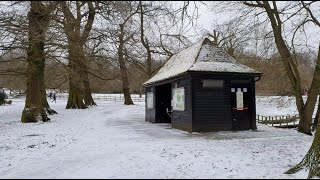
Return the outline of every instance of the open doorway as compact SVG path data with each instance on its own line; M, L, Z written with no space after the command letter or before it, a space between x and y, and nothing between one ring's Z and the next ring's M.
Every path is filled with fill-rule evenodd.
M156 90L156 101L156 122L159 123L171 123L171 118L169 112L171 112L171 92L172 94L171 88L171 84L164 84L166 85L157 86L155 90Z

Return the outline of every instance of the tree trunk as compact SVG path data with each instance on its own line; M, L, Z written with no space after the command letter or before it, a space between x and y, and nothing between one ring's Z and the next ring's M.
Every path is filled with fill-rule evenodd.
M147 51L148 56L147 57L147 67L146 65L147 69L147 75L148 79L152 78L152 61L151 52L149 48Z
M62 10L65 17L63 25L64 25L64 29L68 39L69 66L70 70L69 71L70 88L68 102L66 107L67 109L72 108L83 109L89 107L87 106L96 105L92 97L91 92L86 63L87 63L85 54L83 49L84 45L88 39L94 21L95 13L95 8L93 2L87 1L85 2L88 6L88 10L86 12L82 12L80 7L82 6L84 2L77 1L76 2L76 15L75 17L70 8L64 0L61 4ZM88 17L84 26L82 23L84 17ZM83 26L83 31L80 31Z
M305 168L309 170L308 178L316 178L314 177L320 178L320 126L318 126L316 130L315 136L312 144L308 152L301 162L297 165L285 172L287 174L292 174L297 172Z
M317 127L319 119L319 114L320 116L319 112L320 114L320 95L318 98L318 106L315 118L314 122L312 126L312 131L315 131Z
M70 39L68 43L69 43L68 49L69 53L69 68L70 89L68 101L66 109L67 108L68 109L72 108L73 109L83 109L96 104L93 99L91 93L90 85L88 75L86 64L86 58L84 53L82 47L81 43L75 38L69 37Z
M142 1L139 1L140 11L140 37L142 45L143 45L147 52L146 67L146 74L148 79L150 79L152 76L152 58L150 46L148 41L145 37L144 39L144 13L143 8Z
M39 57L35 57L37 53L38 55L42 53L39 53L40 47L35 47L35 45L33 45L32 50L33 48L32 52L28 52L28 56L27 61L28 61L27 80L27 89L25 105L24 109L22 113L21 121L24 123L35 122L41 121L45 122L50 120L47 116L47 115L44 109L43 98L40 96L42 95L41 88L41 80L42 80L41 76L44 76L44 59L40 61Z
M274 9L272 9L268 1L263 1L263 6L270 20L276 45L288 77L290 81L292 89L294 93L296 100L296 105L299 113L300 119L298 129L299 132L310 135L312 134L311 132L312 112L313 114L315 99L316 101L315 93L309 96L306 105L303 101L300 79L299 70L298 72L297 66L291 54L289 49L286 44L282 35L282 22L280 18L279 13L276 8L276 3L274 0ZM310 90L317 91L315 87L314 88L310 88ZM313 80L313 87L318 85L314 85L315 80ZM314 78L318 78L315 73Z
M87 106L91 106L96 105L96 104L93 99L92 96L89 80L86 64L84 63L82 63L81 70L82 74L80 75L82 75L82 79L84 88L84 95L85 105ZM83 59L85 59L86 58L84 54L82 55Z
M41 93L43 106L46 112L51 115L56 114L58 114L55 110L51 109L51 108L48 103L47 98L46 92L45 90L44 79L42 81L43 83L42 84Z
M83 90L75 83L78 81L74 80L75 78L70 77L70 81L69 86L70 84L69 91L68 101L67 104L66 109L86 109L87 107L84 102L83 94Z
M276 44L281 57L283 60L284 67L286 68L286 72L291 82L292 89L294 93L296 100L296 104L299 114L300 119L299 122L298 131L305 134L310 135L312 134L311 131L312 114L314 109L315 101L311 99L316 98L311 95L307 97L309 102L305 104L302 97L302 92L300 82L300 78L298 73L294 73L294 70L292 70L293 66L289 63L293 61L293 58L283 39L282 38L281 32L275 30L274 35L275 33Z
M45 58L44 47L45 37L45 33L48 27L50 20L50 13L46 12L45 6L38 1L31 1L31 8L28 13L29 25L29 30L28 35L29 37L27 53L27 61L28 65L27 72L27 89L25 105L22 115L21 120L23 123L36 122L42 121L45 122L50 120L47 115L45 111L44 101L43 94L45 90L44 87L44 78Z
M85 105L84 96L84 87L82 79L81 69L77 53L79 49L76 44L69 42L68 50L69 52L69 93L68 100L66 108L69 109L84 109L88 107Z
M131 98L130 93L130 85L127 74L127 69L125 63L122 56L122 58L119 57L120 70L121 74L122 82L122 86L125 100L124 104L126 105L130 105L134 104Z
M311 134L311 128L312 116L315 104L319 90L320 76L320 47L318 53L318 58L310 90L310 94L305 105L303 101L301 89L300 82L299 72L297 68L297 65L294 60L290 53L289 49L286 44L282 35L282 23L280 13L277 8L276 1L273 1L273 6L272 9L268 1L257 1L256 4L245 2L244 3L252 7L262 7L267 13L271 23L276 44L279 52L288 77L292 86L296 99L296 103L300 116L300 120L298 130L303 133L307 134ZM291 174L305 168L309 170L308 178L320 177L320 129L318 125L313 142L308 152L299 164L295 166L289 170L284 173Z
M50 105L48 104L46 91L45 88L45 80L43 75L42 78L41 83L42 81L41 88L41 95L43 106L45 110L49 115L58 114L55 110L51 109Z
M92 96L90 85L88 75L88 73L83 74L84 76L83 82L84 86L84 97L86 106L91 106L96 105L96 104L93 99Z
M320 82L320 45L319 47L317 61L316 65L312 82L307 98L307 101L303 108L307 115L307 117L304 116L304 118L308 119L303 123L302 122L300 127L300 122L298 128L300 132L309 132L305 134L307 134L311 135L311 131L312 119L313 112L315 107L318 95ZM319 111L319 104L318 106L318 110L317 115ZM316 118L316 123L318 120L318 118Z
M141 99L142 96L142 92L143 94L142 90L142 86L140 86L139 89L139 96Z
M312 116L314 108L303 108L302 113L301 113L298 127L298 131L308 135L312 135L311 130L312 120Z
M130 93L130 84L128 78L127 72L127 68L125 64L123 49L124 47L124 35L122 27L124 26L121 26L121 32L119 36L120 44L119 43L118 54L118 61L120 66L120 70L122 82L122 86L125 100L124 104L126 105L130 105L134 104L131 98Z

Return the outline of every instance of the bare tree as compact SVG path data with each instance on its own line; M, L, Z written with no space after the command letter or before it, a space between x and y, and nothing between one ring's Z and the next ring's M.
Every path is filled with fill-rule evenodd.
M299 113L300 119L298 130L303 133L311 135L311 126L313 110L316 103L317 95L320 87L320 68L319 70L320 63L318 59L314 72L314 76L306 103L304 103L302 95L301 82L300 74L298 70L297 62L296 62L294 54L290 50L286 41L283 35L283 25L284 21L281 17L280 12L275 1L273 1L271 5L270 2L264 1L256 1L255 3L251 2L242 2L246 5L250 7L263 9L270 21L273 32L275 42L282 61L291 84L292 89L295 95L297 108Z
M130 83L128 77L128 71L126 65L124 47L125 49L125 43L133 36L126 34L125 29L125 28L127 24L131 19L134 15L138 13L138 6L135 7L133 7L132 11L129 11L129 13L123 13L125 14L123 22L119 24L120 27L118 35L119 44L118 49L118 60L120 67L121 76L122 82L123 91L125 99L124 105L125 104L127 105L134 104L131 98L130 93Z
M149 41L146 37L145 39L144 30L144 11L142 3L142 1L139 1L140 13L140 34L141 42L143 46L146 50L147 55L146 62L146 74L148 78L151 78L152 76L152 56L151 58L152 54L150 53L152 53Z
M157 71L160 67L158 61L161 62L177 52L177 48L171 48L185 46L192 44L184 44L187 40L181 33L182 26L186 27L186 24L179 25L183 21L188 23L192 20L186 21L193 16L186 11L190 3L183 3L183 8L171 8L169 2L156 2L134 1L129 2L124 1L122 2L113 2L109 9L103 7L104 11L103 16L107 22L104 29L97 30L104 36L106 40L116 44L116 53L120 70L120 75L123 87L123 91L125 95L125 104L131 104L130 95L130 85L133 78L128 77L128 74L132 68L128 68L130 65L136 67L147 78L151 78ZM106 50L108 53L113 54L112 50ZM183 14L184 20L181 19L181 14Z
M213 38L214 45L217 47L221 47L223 49L231 56L235 58L236 58L237 54L241 53L242 48L243 48L246 41L248 41L240 32L236 32L233 28L232 30L228 29L226 31L217 29L218 30L213 30L213 33L207 33L208 36Z
M125 99L124 102L125 105L129 105L133 104L130 93L130 79L128 75L128 55L126 51L126 47L133 37L136 32L136 28L133 23L134 21L134 16L138 14L139 9L137 1L119 1L111 3L109 7L102 6L102 14L103 19L108 26L105 27L98 30L104 38L106 42L112 42L106 45L109 49L106 50L109 55L112 59L116 59L119 66L119 72L122 85L122 90Z
M154 66L156 60L163 59L167 59L173 55L177 51L182 47L176 47L173 49L167 46L168 43L164 43L163 38L166 38L167 42L170 38L176 41L170 41L171 45L182 43L184 48L192 43L179 31L174 32L173 28L177 29L181 28L177 22L182 20L186 16L190 18L190 21L196 18L190 16L185 12L189 5L184 3L184 8L174 11L176 10L166 7L171 3L165 2L145 2L139 1L139 8L140 22L139 26L140 34L138 46L140 42L144 50L141 51L139 55L132 56L133 61L130 61L139 68L145 74L148 79L152 77L159 69L162 66ZM179 12L180 12L185 16L180 16ZM186 43L184 42L189 41Z
M98 2L93 2L89 1L87 2L77 1L73 3L75 3L76 15L73 15L72 10L72 2L67 3L66 1L62 1L61 4L62 11L64 15L63 23L64 27L64 30L68 40L68 47L69 58L68 56L69 64L69 79L70 87L68 100L66 108L69 109L83 109L96 104L93 99L91 93L86 62L87 62L84 47L85 44L88 39L95 18L96 10L98 7ZM87 18L83 29L81 29L82 18ZM83 12L84 5L87 5L87 10Z
M44 47L45 41L45 35L49 25L51 19L50 15L55 8L57 4L56 2L50 3L47 5L40 1L30 1L30 10L28 14L28 23L29 21L28 35L29 39L28 43L27 56L28 67L27 72L27 91L25 105L24 109L22 113L21 121L25 123L30 122L46 121L50 120L47 116L45 109L48 109L49 106L47 102L46 97L44 79L45 57Z
M312 178L316 177L320 178L320 126L317 126L315 136L312 144L309 150L305 156L300 163L293 167L285 173L290 174L295 173L304 168L307 168L309 171L308 178ZM315 3L319 3L315 1L309 2L300 1L302 2L298 3L303 7L301 9L305 10L307 12L307 16L305 20L303 21L302 25L306 24L306 23L310 22L314 25L320 28L320 22L315 15L315 13L312 9L311 6L317 4ZM317 92L311 92L317 95L318 95L319 89L316 89L318 86L314 85L314 83L320 84L319 80L315 82L314 81L319 79L320 77L320 72L319 74L320 68L320 46L319 46L317 59L314 76L311 88L316 88L314 89L316 90L312 90ZM315 122L316 124L319 120L320 102L318 105ZM319 99L320 101L320 96Z

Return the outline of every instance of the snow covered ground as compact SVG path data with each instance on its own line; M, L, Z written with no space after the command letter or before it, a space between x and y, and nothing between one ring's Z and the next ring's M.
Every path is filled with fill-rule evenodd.
M292 129L278 129L258 124L258 131L251 131L200 133L190 133L171 128L170 124L151 124L144 121L144 103L139 102L131 106L126 106L119 102L97 101L98 106L83 110L65 110L66 100L59 100L55 103L49 102L52 108L57 110L60 114L50 116L52 121L47 123L23 124L19 122L24 103L22 99L14 99L12 105L0 106L0 178L306 178L308 174L304 171L293 175L282 174L291 166L299 162L306 153L310 146L313 138L299 133ZM257 100L257 112L265 113L265 108L270 112L276 113L277 109L286 113L291 110L290 106L281 108L274 105L273 101L263 100Z
M257 96L256 99L256 104L257 108L256 113L260 115L267 116L279 116L294 115L298 115L298 111L296 107L295 97L291 96ZM307 97L303 96L304 101L306 101ZM315 117L316 111L316 109L313 114ZM317 103L316 106L318 105Z
M298 114L298 112L295 103L295 99L294 97L282 96L260 96L256 97L256 107L257 105L256 113L260 115L267 116L283 116L289 114L291 115Z

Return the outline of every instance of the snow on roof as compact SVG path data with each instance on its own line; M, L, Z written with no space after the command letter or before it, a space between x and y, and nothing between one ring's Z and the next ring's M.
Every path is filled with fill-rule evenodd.
M236 60L221 49L214 47L212 42L208 38L204 38L204 39L172 56L160 69L154 76L144 83L144 85L156 82L177 76L185 72L190 71L218 72L248 73L258 74L261 73L253 69L242 64L236 62Z
M197 62L190 68L188 69L191 71L201 71L220 72L229 72L246 73L259 73L253 69L248 67L244 65L239 63L223 62Z
M147 84L169 78L183 73L187 71L193 65L194 61L198 55L200 49L202 45L201 41L191 46L172 56L160 69L153 77L143 84Z

